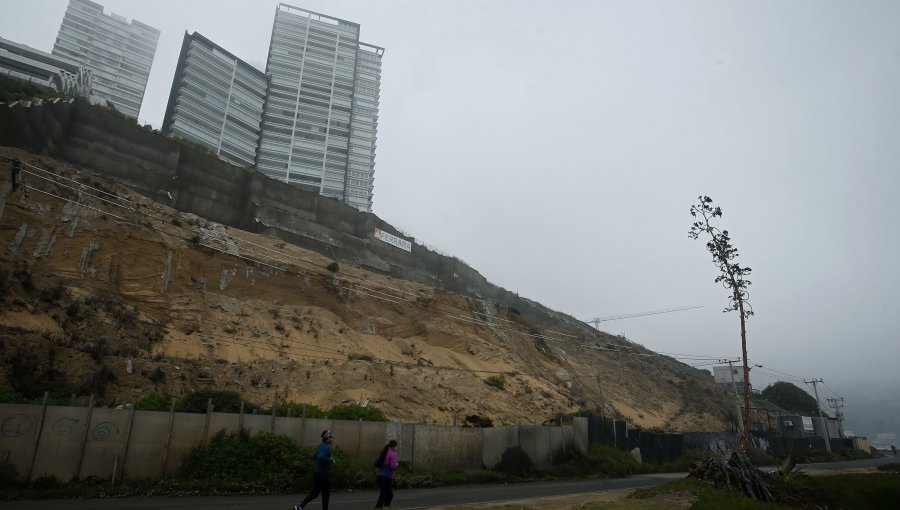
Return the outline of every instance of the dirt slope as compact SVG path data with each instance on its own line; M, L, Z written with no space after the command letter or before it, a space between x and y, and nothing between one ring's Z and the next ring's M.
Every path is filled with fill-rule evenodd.
M207 387L238 391L248 400L267 407L276 401L307 402L326 408L342 402L368 402L398 421L448 424L472 414L492 419L495 424L540 423L557 414L590 408L621 416L638 425L669 430L728 430L729 400L708 375L603 332L588 336L581 330L539 330L512 311L483 306L460 295L347 267L329 271L330 259L283 242L218 225L150 201L128 189L53 160L0 147L0 241L2 272L0 315L0 384L41 395L46 388L57 393L97 394L101 405L119 405L156 391L178 396ZM9 189L11 157L25 160L26 188ZM502 389L485 382L502 376Z

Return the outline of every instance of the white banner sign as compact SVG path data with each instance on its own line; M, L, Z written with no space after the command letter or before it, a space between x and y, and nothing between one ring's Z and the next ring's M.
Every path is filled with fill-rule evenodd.
M805 432L812 432L814 431L814 427L812 419L812 417L802 416L801 419L802 417L803 428Z
M376 227L374 234L375 239L377 239L409 252L411 252L411 242L389 233L381 230Z

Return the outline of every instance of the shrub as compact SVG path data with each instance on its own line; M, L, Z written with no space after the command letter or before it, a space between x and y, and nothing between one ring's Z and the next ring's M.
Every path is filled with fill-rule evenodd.
M289 402L276 405L276 413L280 416L287 416L289 410L292 417L300 417L304 416L304 406L306 406L305 414L306 418L315 418L317 419L326 418L326 412L319 407L313 404L308 404Z
M300 449L293 440L285 436L269 433L262 433L251 437L245 428L238 433L226 434L224 430L217 432L207 446L197 446L191 450L185 458L179 471L180 477L238 484L268 490L280 490L293 489L297 481L302 475L312 470L312 448Z
M89 380L84 384L79 393L84 394L95 394L101 396L105 395L106 390L109 385L114 384L117 380L116 376L110 369L103 365L97 372L93 374Z
M608 446L599 444L592 444L586 455L577 455L555 468L555 475L565 478L597 476L606 477L622 477L641 473L649 470L629 454Z
M502 454L500 462L494 468L495 471L511 475L524 476L530 473L533 465L532 461L525 451L521 447L517 446L508 449Z
M26 399L17 391L13 388L6 386L0 386L0 403L20 403L25 402Z
M166 376L165 372L158 365L148 376L148 378L151 382L156 383L162 382Z
M240 411L242 399L241 395L233 391L221 390L201 390L189 395L182 400L179 405L179 410L187 412L206 414L208 400L212 398L213 408L215 412L228 412L235 413ZM256 405L245 403L244 408L244 412L251 412L255 409L259 409Z
M478 415L470 415L466 416L462 424L463 427L481 427L485 428L494 427L491 419L486 417L482 417Z
M41 300L48 303L56 303L66 294L65 287L61 281L56 284L48 289L44 289L41 293Z
M331 272L337 272L339 271L339 267L338 263L333 261L334 262L332 262L326 266L326 269Z
M166 393L152 393L138 400L135 404L135 410L160 411L170 412L172 396Z
M327 413L327 418L342 420L351 420L378 421L383 422L388 420L382 411L372 406L363 407L357 404L343 404L332 407Z
M502 390L505 388L506 380L503 375L499 375L493 376L487 378L484 382L488 385L496 388Z

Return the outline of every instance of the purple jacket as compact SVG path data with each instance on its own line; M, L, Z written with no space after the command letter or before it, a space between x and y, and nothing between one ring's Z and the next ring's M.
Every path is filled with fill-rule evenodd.
M388 448L383 465L379 466L377 476L382 476L390 478L392 477L394 471L398 468L399 464L397 458L397 456L394 450L390 448Z

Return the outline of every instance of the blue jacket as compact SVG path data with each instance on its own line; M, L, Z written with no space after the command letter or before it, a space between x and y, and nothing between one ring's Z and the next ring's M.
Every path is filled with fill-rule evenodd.
M315 461L314 472L318 474L328 474L334 461L332 454L330 445L324 442L322 442L317 448L315 454Z

